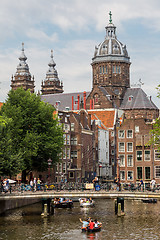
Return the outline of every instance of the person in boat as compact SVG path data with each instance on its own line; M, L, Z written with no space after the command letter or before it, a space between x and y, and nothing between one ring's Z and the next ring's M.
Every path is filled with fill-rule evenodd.
M82 224L82 228L87 228L89 224L88 220L86 219L87 220L82 220L80 217L79 219Z
M92 230L94 229L95 225L95 224L92 219L89 223L89 229Z
M98 228L101 224L101 223L97 221L97 220L96 218L94 222L95 224L94 228Z

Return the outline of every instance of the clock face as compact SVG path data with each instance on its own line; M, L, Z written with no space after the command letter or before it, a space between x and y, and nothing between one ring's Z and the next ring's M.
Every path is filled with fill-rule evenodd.
M117 89L115 89L114 92L117 96L119 94L119 90Z

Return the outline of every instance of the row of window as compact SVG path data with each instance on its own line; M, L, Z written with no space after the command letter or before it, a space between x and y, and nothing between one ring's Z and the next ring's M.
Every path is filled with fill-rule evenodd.
M68 134L63 134L64 141L64 145L77 145L77 137L72 137L70 140L70 135Z
M74 123L68 124L65 123L63 126L63 130L66 132L70 131L74 131L75 129L75 124Z
M125 152L125 143L123 142L119 142L118 145L119 152ZM133 142L127 142L126 144L127 148L127 152L133 152Z
M104 74L108 72L107 65L103 66L100 66L99 68L99 72L100 74ZM112 72L116 74L120 74L121 72L121 67L116 65L117 66L113 66L112 68Z
M137 150L136 153L136 160L138 161L142 161L143 159L143 153L144 155L144 161L150 161L151 159L150 152L151 154L150 150L144 150L144 152L141 150ZM127 143L127 152L133 152L133 145L131 143ZM118 143L120 144L119 147L119 152L125 152L125 144L123 143ZM158 152L156 152L158 150L155 150L155 156L155 160L160 160L160 153ZM123 154L119 155L120 159L124 159L124 163L125 161L125 155L121 155ZM131 159L131 156L132 156L132 160L133 159L133 155L129 155L126 155L129 157L130 156Z
M126 131L124 130L119 130L118 133L118 138L125 138L125 131L126 133L126 138L133 138L133 130L131 129L127 130ZM135 126L135 133L138 133L139 131L139 126Z
M144 167L145 180L150 180L151 178L151 168L149 167ZM137 173L136 171L137 175L136 178L139 179L143 179L143 168L141 167L137 167ZM155 166L155 178L160 178L160 166ZM127 180L132 181L133 181L133 171L127 171ZM120 171L120 180L126 180L125 177L125 171Z

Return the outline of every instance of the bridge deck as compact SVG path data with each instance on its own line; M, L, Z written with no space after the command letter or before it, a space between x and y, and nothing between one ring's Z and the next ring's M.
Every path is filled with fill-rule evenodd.
M124 199L134 199L153 198L157 198L157 200L160 200L160 193L152 192L133 192L121 191L123 192L111 191L107 192L105 191L101 191L97 192L93 191L71 191L73 192L65 191L57 191L59 192L54 191L42 192L39 191L35 192L31 192L17 193L19 194L14 193L8 194L10 193L4 194L0 194L0 200L4 200L21 199L35 199L50 198L59 197L78 198L83 197L102 198L111 198L113 199L119 197L124 197Z

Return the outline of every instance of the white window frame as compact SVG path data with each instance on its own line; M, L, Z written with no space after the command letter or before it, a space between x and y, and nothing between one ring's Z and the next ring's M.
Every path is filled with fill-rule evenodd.
M120 160L120 167L125 167L125 155L124 154L120 154L119 156Z
M125 171L120 171L120 180L125 180ZM122 175L122 173L123 173L123 174Z
M111 131L111 136L114 137L114 131Z
M118 148L119 152L125 152L125 143L123 142L119 142L118 144ZM123 143L124 148L121 150L120 144L121 146Z
M133 167L133 154L128 154L127 157L127 167ZM129 160L129 156L132 156L131 160L130 158ZM130 161L131 164L129 164Z
M139 133L139 126L135 126L135 133Z
M66 151L66 158L69 159L70 159L70 148L67 148Z
M133 152L133 142L127 142L127 152ZM130 145L131 145L131 146L130 147ZM130 150L130 148L131 148L131 149Z
M155 166L155 178L160 178L160 164L159 166Z
M66 145L70 145L70 136L71 135L67 134L66 141Z
M70 172L69 173L69 177L70 179L74 179L74 172ZM73 174L73 177L70 176L71 173Z
M156 148L154 151L154 157L155 161L160 161L160 150L159 152Z
M75 123L71 123L71 131L74 131L75 129Z
M144 150L144 160L146 161L150 161L151 159L151 151L149 150ZM148 153L150 154L146 154L146 151L150 152ZM147 157L145 156L149 156L149 158Z
M133 175L133 171L127 171L127 180L132 181L133 181ZM131 176L132 174L132 180L129 176L129 172L132 173Z
M138 162L143 160L143 155L143 151L141 150L136 150L136 161L138 161ZM137 152L140 151L141 151L141 157L142 159L140 160L137 159Z
M134 130L131 129L127 130L127 138L133 138L133 131Z
M118 130L118 138L125 138L125 130Z

